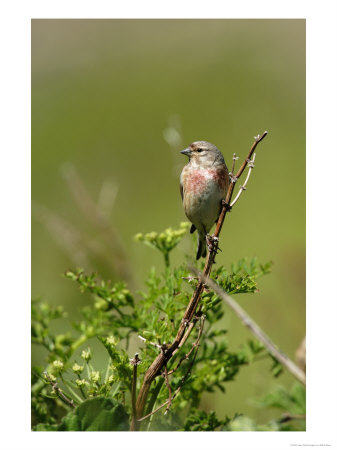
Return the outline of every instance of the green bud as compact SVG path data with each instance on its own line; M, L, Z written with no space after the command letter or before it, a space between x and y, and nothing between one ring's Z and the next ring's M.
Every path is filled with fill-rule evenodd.
M74 372L74 373L78 374L82 373L82 372L84 368L84 367L79 365L76 363L75 362L72 368L72 369Z
M114 376L112 375L110 375L107 381L108 384L110 384L114 383Z
M83 350L81 354L81 356L87 363L91 358L92 357L90 349L88 347L88 350Z
M103 299L100 299L96 300L96 301L94 305L96 309L101 310L106 310L108 305L107 306L107 301Z
M52 374L50 373L46 374L48 373L44 373L45 378L49 381L56 382L56 377Z
M63 362L59 360L55 360L53 363L53 367L58 371L62 371L64 367L64 366Z
M116 346L118 341L117 340L114 336L110 335L112 336L110 336L107 338L106 339L106 343L107 343L112 346Z
M96 382L98 382L100 379L100 372L98 371L92 371L90 375L90 377L91 381Z
M152 241L156 239L157 237L157 233L155 232L149 232L151 233L147 233L145 236L146 239Z

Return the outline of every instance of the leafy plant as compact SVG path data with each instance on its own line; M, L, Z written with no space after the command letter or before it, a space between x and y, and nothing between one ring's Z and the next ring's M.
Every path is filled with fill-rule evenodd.
M170 264L170 252L176 247L187 231L187 224L182 223L177 230L168 229L161 233L149 233L136 236L138 240L160 251L164 257L165 269L161 272L152 267L145 284L145 289L133 295L123 282L113 283L99 280L96 274L86 274L81 270L66 270L65 277L78 285L81 292L89 294L93 300L92 305L81 309L81 320L71 323L72 330L64 334L54 334L52 322L67 316L62 307L52 307L41 301L34 300L32 308L32 343L47 350L47 367L33 367L32 406L33 430L40 431L127 430L133 415L134 388L139 389L146 371L158 354L171 346L185 310L197 281L191 274L185 264L173 268ZM221 319L225 313L222 300L212 291L206 289L202 295L200 306L195 315L189 337L150 386L142 426L142 430L187 430L194 431L260 429L251 419L238 415L232 418L218 419L214 412L207 413L199 409L203 393L219 391L225 393L227 383L234 380L243 365L253 363L256 357L271 356L258 341L250 340L238 351L232 350L226 337L227 331L221 324ZM256 258L243 258L229 268L219 267L214 270L212 276L222 288L231 294L252 294L258 291L257 280L270 272L271 263L260 264ZM258 405L270 408L277 406L289 412L303 412L303 399L298 389L289 394L285 391L270 394ZM94 338L105 353L105 369L98 369L98 359L88 343ZM291 429L291 420L287 424L279 422L267 425L267 429ZM130 341L140 349L135 363L130 351ZM278 376L280 367L273 358L272 374ZM297 401L301 403L301 408L292 407Z

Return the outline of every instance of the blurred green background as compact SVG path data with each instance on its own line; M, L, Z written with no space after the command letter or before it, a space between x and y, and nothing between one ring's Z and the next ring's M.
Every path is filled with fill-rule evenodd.
M135 290L140 289L151 266L162 267L162 256L134 241L133 237L137 232L160 231L185 219L179 193L179 174L187 159L178 152L196 140L207 140L217 145L230 166L233 151L244 159L256 134L268 130L268 136L258 147L256 165L247 189L223 227L220 246L223 250L216 262L227 265L245 256L257 256L261 262L273 260L273 273L260 281L260 293L239 298L241 304L285 353L292 358L305 333L305 20L227 20L32 20L32 295L54 304L64 304L71 318L77 317L82 306L90 302L90 298L78 293L76 286L60 276L68 267L82 266L86 271L95 270L104 278L117 279L125 275ZM295 380L286 373L276 380L270 374L270 361L261 361L241 370L235 383L229 383L226 394L205 395L202 407L207 410L214 409L220 417L238 412L248 414L261 423L273 417L272 411L257 410L250 402L280 382L288 388ZM224 317L231 349L238 349L251 336L229 310ZM86 194L98 205L113 228L104 239L105 227L93 222L92 206ZM195 246L189 235L173 254L173 263L181 263L185 252L195 254ZM45 355L33 347L33 364L43 364ZM120 263L126 260L125 271Z

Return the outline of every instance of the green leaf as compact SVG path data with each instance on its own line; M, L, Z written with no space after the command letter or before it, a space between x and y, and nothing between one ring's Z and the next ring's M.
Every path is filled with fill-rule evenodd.
M73 412L67 414L59 425L40 424L33 428L36 431L125 431L129 430L129 417L123 405L112 399L107 399L102 397L98 397L84 402Z
M184 426L182 430L185 431L214 431L219 430L219 431L228 429L226 427L230 420L228 417L224 420L217 419L215 412L213 410L209 413L195 409L193 409L190 415L186 418Z

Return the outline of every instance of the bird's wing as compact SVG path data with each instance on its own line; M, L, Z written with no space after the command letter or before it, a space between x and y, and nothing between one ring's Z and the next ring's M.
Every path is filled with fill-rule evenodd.
M184 200L184 192L182 179L183 177L183 171L180 177L180 192L182 200Z
M180 181L180 192L182 200L184 199L184 196L183 185Z

